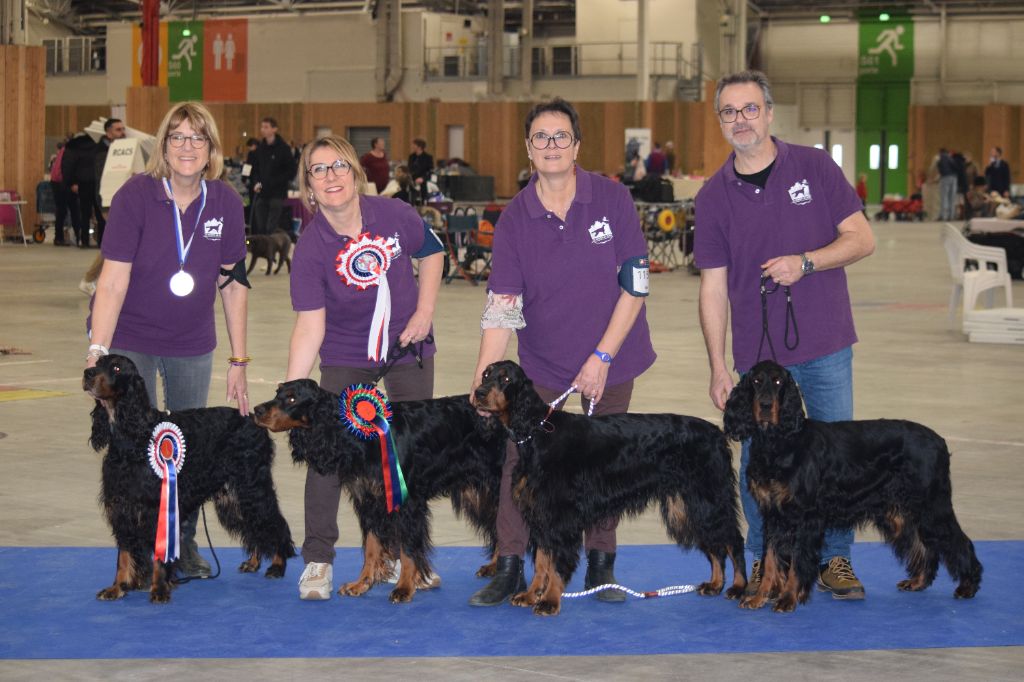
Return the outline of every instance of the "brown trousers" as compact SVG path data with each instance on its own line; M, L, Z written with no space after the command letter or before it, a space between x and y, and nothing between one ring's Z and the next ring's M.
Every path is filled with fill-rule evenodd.
M506 444L506 453L502 473L497 523L498 551L499 556L517 555L524 556L529 538L529 531L519 509L511 497L512 473L519 459L517 446L509 439ZM607 386L601 401L594 406L594 416L626 413L630 403L634 382L630 380L614 386ZM609 518L586 530L584 544L586 551L595 550L611 553L616 552L616 538L617 518ZM562 391L535 386L538 393L545 402L550 402L561 395ZM584 415L589 408L589 401L579 396ZM564 401L559 408L565 407Z
M322 476L311 468L307 468L304 503L305 521L305 537L302 548L302 555L305 562L333 563L335 552L334 546L340 536L337 520L341 491L340 483L337 475ZM396 401L429 399L433 397L434 371L434 358L424 358L422 369L415 363L394 366L383 379L389 400ZM328 391L339 393L347 386L358 383L370 383L375 377L379 370L358 368L323 366L321 373L321 386Z

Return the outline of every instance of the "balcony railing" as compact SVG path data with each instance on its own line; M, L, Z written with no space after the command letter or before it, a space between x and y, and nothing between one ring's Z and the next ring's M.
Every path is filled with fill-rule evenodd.
M637 43L633 42L602 42L598 43L554 43L532 47L532 76L542 78L575 77L612 77L635 76L638 71ZM487 78L487 44L482 40L477 43L458 47L425 48L423 73L425 80L481 80ZM686 57L684 43L664 42L650 43L650 76L655 77L669 77L685 80L700 78L700 45L691 45L690 56ZM517 45L503 48L503 77L518 77L520 70L520 49Z
M46 51L46 75L97 73L106 72L106 62L105 37L75 36L43 39L42 43Z

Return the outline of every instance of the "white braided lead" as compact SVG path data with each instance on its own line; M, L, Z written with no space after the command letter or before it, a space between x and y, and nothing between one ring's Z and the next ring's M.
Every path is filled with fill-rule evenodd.
M572 393L578 390L578 386L574 384L567 389L564 393L548 404L550 408L554 409ZM593 414L595 403L594 399L590 399L589 404L589 408L586 415L590 418Z
M586 596L608 589L615 589L637 598L643 599L682 594L696 591L696 586L692 585L680 585L664 587L657 590L644 592L638 592L624 586L617 584L606 584L578 592L564 593L560 596L564 599L571 599Z

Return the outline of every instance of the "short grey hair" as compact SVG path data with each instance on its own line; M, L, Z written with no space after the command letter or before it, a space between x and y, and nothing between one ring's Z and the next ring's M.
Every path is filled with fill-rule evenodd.
M771 87L767 77L764 73L758 70L746 70L728 75L719 80L716 90L714 100L714 106L717 113L720 109L720 96L725 87L736 84L749 83L753 83L759 86L764 96L765 104L768 109L772 109L774 104L773 98L771 92Z

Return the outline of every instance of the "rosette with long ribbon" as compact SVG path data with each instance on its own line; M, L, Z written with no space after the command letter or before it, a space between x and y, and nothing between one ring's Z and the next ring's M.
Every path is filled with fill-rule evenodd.
M177 485L177 475L181 470L184 463L186 445L184 437L179 427L171 422L161 422L154 427L148 450L150 466L158 477L162 479L154 555L154 559L165 563L178 559L180 555L180 536Z
M387 357L389 341L388 335L391 313L391 300L387 277L387 273L393 257L393 240L382 237L372 237L367 233L361 233L358 239L351 240L347 246L338 253L336 259L337 265L336 270L347 286L355 286L362 291L374 285L378 287L375 307L368 336L367 352L369 359L378 362Z
M339 397L339 410L341 421L354 433L366 440L379 439L381 444L382 471L387 509L389 513L399 508L408 495L407 488L398 458L397 447L394 441L390 425L392 412L387 400L381 391L374 386L362 384L355 384L345 389Z

